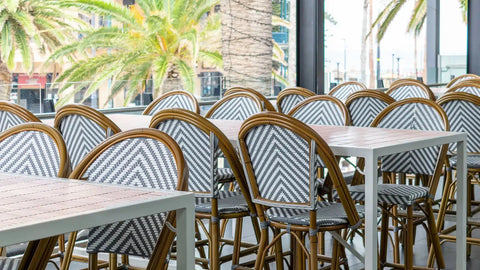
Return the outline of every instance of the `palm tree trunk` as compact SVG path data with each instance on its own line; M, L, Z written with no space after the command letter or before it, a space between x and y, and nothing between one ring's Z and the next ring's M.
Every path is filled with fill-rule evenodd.
M360 80L362 83L366 83L366 50L367 42L366 38L367 30L367 26L368 8L369 0L364 0L363 9L362 31L361 39L361 54L360 58L361 64L360 68L361 72L361 76Z
M7 67L5 63L0 60L0 100L10 100L10 95L12 79L12 74Z
M227 88L238 85L253 88L264 94L270 94L272 89L271 77L272 73L272 0L221 0L222 38L222 51L224 67L224 74Z
M372 33L369 37L369 69L370 75L369 86L370 88L374 88L376 87L375 80L374 61L373 50L373 44L374 46L373 40L373 36ZM373 0L369 0L369 25L372 25L373 21Z

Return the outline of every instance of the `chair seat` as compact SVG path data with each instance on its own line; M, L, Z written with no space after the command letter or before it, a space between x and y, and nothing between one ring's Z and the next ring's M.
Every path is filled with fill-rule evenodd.
M5 270L16 270L19 268L21 260L20 259L6 258L0 258L0 269Z
M419 199L429 197L429 190L425 187L405 185L393 184L378 184L378 202L399 205L407 205L405 206L413 205L415 201ZM365 201L365 185L356 185L354 186L349 186L349 189L352 199L358 201Z
M218 206L218 210L219 214L223 214L240 213L244 212L248 213L249 211L247 204L244 197L242 193L237 191L220 191L219 193ZM196 197L196 202L195 211L201 213L211 213L211 198L203 197Z
M317 227L322 227L344 225L348 225L348 218L341 203L335 203L325 202L321 202L317 202ZM294 225L298 225L309 226L310 222L309 210L273 207L268 209L265 213L269 220ZM360 205L356 205L359 216L363 217L364 207Z
M476 169L480 169L480 154L468 154L467 157L467 168ZM458 157L454 156L449 159L450 163L453 168L456 168L457 162L457 158Z
M235 177L232 170L229 168L218 168L217 173L217 180L220 182L230 182L236 179L235 178Z

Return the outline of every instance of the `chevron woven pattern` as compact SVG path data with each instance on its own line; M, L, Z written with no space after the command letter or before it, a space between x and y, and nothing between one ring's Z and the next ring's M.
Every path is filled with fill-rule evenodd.
M220 214L235 213L239 213L243 212L248 213L249 211L248 206L242 193L237 191L219 191L218 209L218 213ZM196 198L196 204L195 211L202 213L211 213L212 209L211 198L198 197L200 198Z
M389 104L377 98L371 97L361 97L355 99L349 104L348 108L350 113L352 124L353 126L362 127L369 127L378 114L385 109Z
M331 226L342 225L348 224L348 219L343 207L342 203L333 203L322 201L317 201L317 227ZM273 207L268 209L265 213L268 219L273 221L296 225L308 226L310 222L309 210L299 209L294 209ZM359 214L364 213L362 205L358 209Z
M82 158L96 146L106 139L110 134L95 122L84 116L75 114L71 114L63 117L59 126L59 130L65 142L70 159L72 168L75 168Z
M58 177L60 157L57 146L50 136L40 131L24 131L12 135L1 141L0 142L0 172L6 172L23 174L41 176Z
M461 87L455 90L457 92L465 92L470 93L477 96L480 96L480 88L473 86L464 86L466 87Z
M467 142L466 146L467 152L480 152L480 107L471 102L464 100L451 100L441 105L447 115L450 125L450 130L456 132L463 132L467 133ZM449 145L449 150L456 152L456 143L454 143Z
M21 118L18 116L10 112L6 111L0 111L0 132L2 132L12 127L26 122L26 121Z
M480 169L480 154L468 154L466 159L467 167L468 168L476 169ZM454 156L449 159L451 167L456 168L457 164L457 156Z
M285 206L285 203L309 203L312 194L316 194L316 187L310 184L314 182L315 175L310 176L310 170L315 161L311 161L309 157L309 143L293 132L275 125L261 125L250 129L246 137L245 142L248 150L260 196L265 199L273 201L271 206ZM299 206L302 210L310 207ZM254 198L254 202L258 201ZM265 204L264 200L261 204Z
M246 97L237 97L229 100L224 103L214 111L210 118L213 119L236 120L244 120L254 114L261 112L260 108L258 108L254 101Z
M345 84L339 88L334 92L330 95L339 99L343 102L353 93L359 91L363 90L363 87L357 84Z
M414 85L410 85L406 84L408 85L404 85L397 88L392 92L389 95L396 100L401 100L409 98L424 98L429 99L429 95L418 86Z
M182 150L189 169L189 191L206 192L205 194L196 194L199 196L218 197L218 174L217 161L218 157L221 152L218 146L218 139L212 134L207 134L195 126L184 121L174 119L170 119L160 123L156 128L171 136L178 144ZM212 141L210 136L213 136Z
M408 185L386 184L378 184L378 203L384 203L407 206L413 205L416 200L429 196L429 192L428 188L419 186ZM348 187L353 200L360 201L365 201L365 185L355 185Z
M4 258L0 258L0 269L5 270L16 270L19 268L21 260L20 259Z
M324 125L341 126L345 125L346 119L345 119L342 111L338 105L331 101L327 100L315 100L304 105L296 111L292 116L306 124L311 125Z
M166 146L157 140L146 138L130 138L117 143L111 146L100 155L88 168L82 177L86 177L88 181L130 186L172 190L176 189L178 176L174 156ZM163 213L115 223L90 229L87 251L91 253L104 252L142 256L149 257L152 253L161 230L167 214Z
M384 128L407 129L416 130L445 131L446 128L442 119L438 112L430 106L422 103L408 103L396 108L384 117L378 125L378 127ZM440 145L431 147L395 154L382 157L382 171L387 172L407 173L433 175L437 162L440 149Z
M288 114L293 107L304 100L308 98L301 95L297 95L293 94L292 95L288 95L283 98L280 103L281 105L282 111L284 114Z
M159 111L165 109L178 108L182 108L191 111L196 112L196 109L191 99L187 96L185 95L179 94L177 95L172 95L165 98L160 101L149 113L149 115L153 115Z

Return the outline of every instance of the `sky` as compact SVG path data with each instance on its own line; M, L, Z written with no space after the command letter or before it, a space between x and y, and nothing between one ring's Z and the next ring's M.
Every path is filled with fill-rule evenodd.
M360 71L360 58L363 10L363 0L325 0L325 10L333 16L338 24L325 23L327 32L325 53L326 61L326 70L336 70L339 62L340 72L343 72L344 62L346 62L348 77L348 70L353 76ZM394 67L394 73L397 73L398 58L400 58L400 77L414 74L414 38L412 34L406 32L408 22L414 6L415 0L409 0L401 10L391 25L380 44L381 55L380 59L382 72L391 74L392 66L392 54L395 54ZM466 26L462 19L458 0L440 0L440 55L466 55ZM419 69L423 68L425 48L425 29L417 39L418 53L417 64ZM373 14L374 20L379 12L391 0L373 0ZM376 44L374 44L374 54L376 58ZM343 60L346 52L346 61Z

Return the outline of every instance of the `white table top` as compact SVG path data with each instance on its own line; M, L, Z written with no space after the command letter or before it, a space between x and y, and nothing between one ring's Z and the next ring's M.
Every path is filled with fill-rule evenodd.
M187 196L191 196L193 202L193 194L179 191L154 191L146 189L97 184L85 181L9 174L0 174L0 194L2 194L0 201L0 246L6 246L52 236L77 230L157 213L169 210L164 207L167 201L176 200L173 204L179 209L185 206L183 202Z

